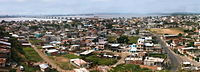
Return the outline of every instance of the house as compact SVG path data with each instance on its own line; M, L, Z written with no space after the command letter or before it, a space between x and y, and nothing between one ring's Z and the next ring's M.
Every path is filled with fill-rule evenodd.
M45 72L46 69L50 67L49 66L48 64L40 64L39 66L42 72Z
M129 52L133 52L131 53L137 52L137 45L135 44L131 44L133 45L129 45Z
M145 51L149 52L152 51L153 51L154 43L146 43L144 44L145 48L144 46Z
M143 63L143 58L141 57L133 57L129 56L131 57L126 57L125 59L125 63L128 64L133 64L142 65Z
M89 67L88 63L85 61L81 59L77 59L79 58L75 59L70 59L70 63L77 67Z
M3 41L0 41L0 45L12 46L11 45L11 43Z
M0 58L9 58L11 54L11 50L7 48L4 48L0 46Z
M10 47L11 49L11 43L9 43L7 39L0 39L0 67L5 67L7 62L8 62L8 58L11 56L11 52Z
M137 51L142 52L140 51L144 51L144 47L145 39L143 38L139 38L137 41Z
M179 48L178 50L181 54L185 54L187 50L193 49L197 49L193 47L188 47L186 48Z
M42 46L42 48L46 50L49 49L55 49L55 47L51 45L45 45L47 46Z
M45 53L50 56L58 55L59 53L60 52L56 49L48 49L50 50L45 50Z
M5 67L7 60L7 58L0 58L0 67Z
M49 43L53 45L55 45L53 46L61 44L61 41L53 41Z
M158 66L162 67L165 59L161 58L150 57L146 57L144 60L144 65L153 66Z
M147 68L153 70L162 70L163 68L162 67L154 66L142 65L139 66L142 68Z
M80 54L80 55L84 55L85 56L89 54L90 54L96 50L87 50L81 53Z
M199 68L194 66L192 66L194 65L189 62L185 61L186 62L182 62L182 64L181 69L185 70L189 70L196 71L198 72Z
M80 45L71 45L69 49L69 51L75 51L80 49Z
M110 49L113 51L121 51L120 44L110 44L109 46L109 50Z
M31 47L31 43L30 43L24 39L20 39L19 41L20 41L22 46L27 47Z
M174 39L178 38L178 35L163 35L163 37L161 38L168 40Z
M200 46L200 42L194 42L194 46Z

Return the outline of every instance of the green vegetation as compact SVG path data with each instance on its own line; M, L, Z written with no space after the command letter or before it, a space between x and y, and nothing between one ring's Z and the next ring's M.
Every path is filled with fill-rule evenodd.
M158 41L156 37L154 36L152 37L152 41L154 44L158 44Z
M36 30L37 30L42 27L39 26L30 26L29 29Z
M6 36L10 37L9 33L7 31L6 33L4 27L1 26L0 29L0 37L6 37Z
M8 71L10 72L16 72L17 69L12 69L10 70Z
M148 56L153 57L163 58L167 58L167 55L165 54L154 53L150 53L149 55L148 53Z
M93 62L94 65L112 65L116 63L117 61L117 59L111 58L101 58L95 55L90 56L85 58L86 61L90 61Z
M109 44L110 43L116 43L117 39L117 36L107 36Z
M72 54L67 54L63 56L70 59L80 58L82 57Z
M44 42L42 40L32 39L34 38L30 39L30 42L35 45L40 44L38 43Z
M146 68L142 68L138 65L130 64L122 64L118 65L108 72L152 72L152 70Z
M39 49L42 49L42 46L37 45L36 47Z
M107 29L112 29L114 27L112 25L114 24L107 24L105 25Z
M187 47L194 47L194 42L189 42L189 44L187 44Z
M44 71L46 72L59 72L55 69L51 69L49 68Z
M20 43L16 38L10 38L9 41L11 44L11 59L16 62L19 63L22 61L23 61L25 60L21 57L21 53L22 55L26 53L24 52Z
M162 70L160 71L154 71L157 72L171 72L168 70Z
M97 70L91 70L93 71L89 71L92 72L101 72Z
M140 30L138 28L136 31L136 35L138 35Z
M137 41L139 38L139 36L129 36L128 39L129 39L128 43L130 44L135 43L137 43Z
M178 37L182 37L184 35L180 33L179 32Z
M199 58L194 58L195 61L199 62Z
M21 64L24 66L25 72L36 72L36 71L40 69L36 67L29 66L26 64Z
M25 70L25 72L34 72L38 70L39 70L39 68L33 67L27 64L27 62L33 61L34 62L41 61L42 60L38 54L31 48L23 48L20 43L16 38L12 38L8 40L10 41L8 42L11 42L11 59L16 62L19 63L19 64L24 66Z
M67 70L71 70L75 68L77 68L71 64L70 63L68 58L64 58L65 55L59 55L61 56L49 56L49 58L53 60L55 64L56 64L63 69ZM72 55L68 56L72 58L74 55L70 54ZM58 58L59 57L59 60Z
M23 48L24 53L25 51L25 56L28 61L38 62L44 60L37 54L39 53L35 52L36 51L32 48L28 47L27 48Z
M173 51L177 54L182 55L180 56L184 56L184 54L181 54L177 49L173 49Z
M128 36L123 35L121 36L117 39L118 44L119 43L128 43L129 41Z
M182 23L189 26L194 25L198 25L198 23L187 21L188 22L184 22Z
M139 36L128 36L122 35L122 37L121 35L118 39L117 36L107 36L109 44L110 43L129 43L127 44L137 43L137 41L139 38Z

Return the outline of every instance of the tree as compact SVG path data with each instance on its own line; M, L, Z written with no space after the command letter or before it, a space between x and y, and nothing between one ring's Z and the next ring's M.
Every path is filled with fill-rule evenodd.
M24 52L20 43L16 38L11 38L12 39L9 39L10 44L11 42L11 57L14 61L18 62L22 60L23 59L19 56L19 52L21 54L25 54L25 52Z
M140 34L139 33L139 29L136 30L136 35Z
M7 32L6 32L4 27L2 25L0 28L0 37L8 37L6 36L10 37L10 34Z
M180 33L179 32L178 37L182 37L183 35L184 34Z
M112 29L114 27L112 25L114 24L107 24L105 25L107 29Z
M118 43L128 43L129 41L128 36L123 36L125 35L121 36L117 39Z
M115 43L117 41L117 37L115 36L108 36L107 38L109 43Z
M194 42L190 42L188 45L188 47L193 47L194 46Z

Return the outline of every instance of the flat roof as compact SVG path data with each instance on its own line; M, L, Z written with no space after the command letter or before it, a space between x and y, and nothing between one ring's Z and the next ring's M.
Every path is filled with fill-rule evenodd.
M2 41L0 41L0 44L11 45L11 43Z
M79 54L85 55L89 54L95 51L96 50L89 50L85 51Z
M47 46L42 46L42 48L50 48L55 46L49 45L45 45Z

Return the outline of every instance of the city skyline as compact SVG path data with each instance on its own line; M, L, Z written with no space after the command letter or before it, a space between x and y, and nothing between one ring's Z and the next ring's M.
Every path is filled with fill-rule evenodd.
M161 0L163 1L157 0L147 0L149 1L143 0L0 0L0 15L42 15L61 14L78 14L97 13L134 13L139 14L158 13L167 13L182 12L186 12L199 13L200 11L200 1L196 0L175 0L177 1L169 0Z

